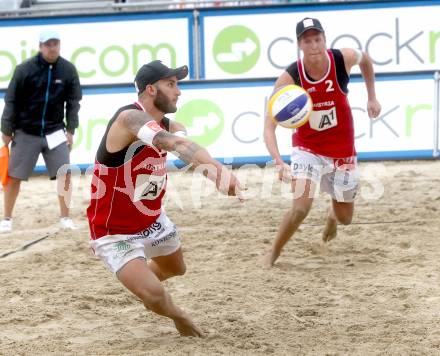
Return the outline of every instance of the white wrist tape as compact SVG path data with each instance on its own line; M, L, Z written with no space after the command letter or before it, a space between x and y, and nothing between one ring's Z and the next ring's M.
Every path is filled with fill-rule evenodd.
M185 131L177 131L173 133L175 136L182 137L186 137L187 135Z
M137 134L137 137L143 142L151 146L153 146L152 142L157 133L164 130L156 121L148 121L147 123L140 128Z

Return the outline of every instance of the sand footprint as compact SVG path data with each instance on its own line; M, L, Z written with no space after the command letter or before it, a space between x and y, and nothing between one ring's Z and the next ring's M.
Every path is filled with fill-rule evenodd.
M409 249L411 247L411 243L409 242L401 242L397 245L402 249Z

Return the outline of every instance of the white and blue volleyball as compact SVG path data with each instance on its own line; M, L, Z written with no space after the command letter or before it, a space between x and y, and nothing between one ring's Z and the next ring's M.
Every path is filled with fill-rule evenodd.
M309 119L313 107L310 95L302 87L295 85L288 85L280 88L271 96L268 105L268 112L277 124L287 128L297 128L305 124Z

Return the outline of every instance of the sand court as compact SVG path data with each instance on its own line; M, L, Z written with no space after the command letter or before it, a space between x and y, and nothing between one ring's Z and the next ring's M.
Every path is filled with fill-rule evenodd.
M16 250L37 239L47 237L24 250L0 259L1 286L0 291L0 354L69 354L90 355L151 354L200 355L235 354L239 355L338 354L437 354L440 350L440 283L440 170L439 161L361 163L363 186L358 197L352 225L340 227L338 236L326 246L320 242L329 199L326 195L319 195L310 214L300 230L288 244L273 269L262 269L262 257L272 242L283 214L290 205L289 188L275 181L275 170L248 167L238 170L249 189L250 200L241 205L236 199L218 196L210 185L197 182L192 173L171 172L166 214L178 225L188 269L186 275L164 282L176 303L189 311L207 335L206 339L180 338L171 321L145 310L142 304L126 291L91 252L85 210L88 204L88 179L76 177L74 182L72 216L80 229L67 232L57 231L58 213L54 183L42 176L32 177L29 183L24 183L16 205L13 234L0 235L0 255Z

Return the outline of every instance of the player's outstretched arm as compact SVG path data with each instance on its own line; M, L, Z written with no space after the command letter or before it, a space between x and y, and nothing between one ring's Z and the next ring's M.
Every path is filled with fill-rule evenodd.
M223 165L211 157L207 150L195 143L183 137L178 137L164 130L157 133L153 140L153 145L160 149L172 152L183 161L188 164L190 164L194 167L201 167L204 175L215 183L218 190L224 194L238 197L241 202L243 199L241 193L243 188L237 178Z
M291 181L290 173L290 169L288 165L282 160L279 150L275 131L277 126L273 119L266 112L264 127L264 140L266 147L268 151L271 156L275 161L276 166L278 170L279 180L290 183ZM287 72L283 72L277 80L274 86L274 92L279 88L286 85L294 84L293 80Z
M118 146L124 147L139 139L148 144L166 151L172 152L184 162L191 165L195 168L201 166L203 174L209 179L215 182L217 189L224 194L238 197L241 202L243 199L241 193L243 189L237 178L223 165L211 157L207 150L195 143L183 137L177 136L170 133L160 127L149 114L136 110L126 110L120 114L118 118L110 130L108 135L107 148L116 141Z

